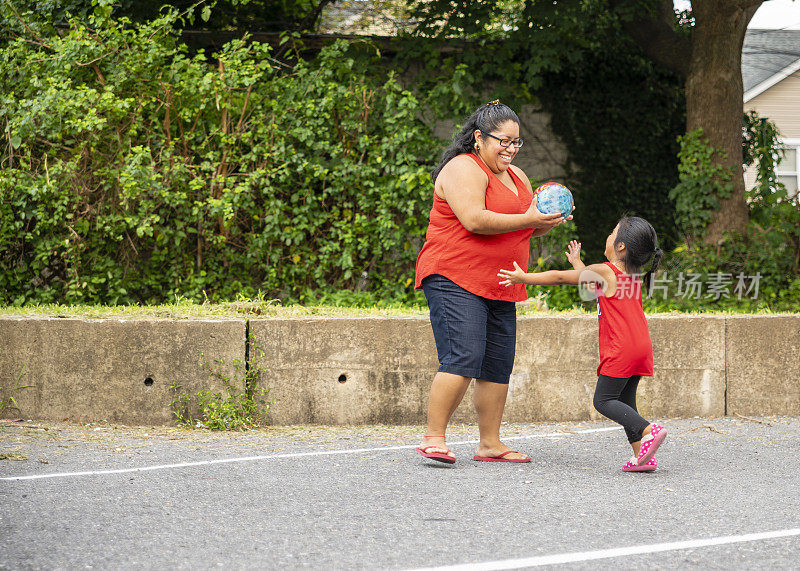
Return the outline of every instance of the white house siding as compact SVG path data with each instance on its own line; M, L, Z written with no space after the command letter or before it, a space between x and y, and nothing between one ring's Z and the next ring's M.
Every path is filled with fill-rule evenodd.
M800 71L786 78L744 104L744 110L755 109L761 117L766 117L777 124L779 130L784 138L796 139L800 137Z

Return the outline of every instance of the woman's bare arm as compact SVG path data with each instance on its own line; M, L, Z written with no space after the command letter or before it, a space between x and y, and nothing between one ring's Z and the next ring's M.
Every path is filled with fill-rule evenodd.
M446 200L461 223L468 231L479 234L497 234L530 228L548 231L565 220L558 214L542 214L537 210L535 198L526 212L522 214L504 214L487 210L485 204L485 190L488 184L488 176L473 160L465 156L454 157L442 170L437 180L436 189L437 193Z

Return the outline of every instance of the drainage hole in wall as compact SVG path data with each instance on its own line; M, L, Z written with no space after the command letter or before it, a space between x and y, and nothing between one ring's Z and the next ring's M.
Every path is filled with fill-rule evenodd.
M338 382L341 384L346 382L347 381L347 377L345 374L341 374L338 378Z
M144 381L144 385L148 387L152 386L154 383L154 378L147 376Z

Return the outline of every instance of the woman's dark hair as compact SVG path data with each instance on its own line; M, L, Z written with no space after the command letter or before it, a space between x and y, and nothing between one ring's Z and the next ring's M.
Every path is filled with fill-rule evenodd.
M620 243L624 243L626 255L623 260L628 274L638 274L643 266L652 258L652 263L643 280L645 291L649 291L652 276L657 269L665 253L658 246L658 238L655 230L649 222L639 217L625 216L619 220L617 235L614 244L615 248Z
M466 120L460 131L454 137L452 144L445 149L438 164L431 174L431 181L435 182L441 170L451 159L460 154L474 152L474 147L476 140L474 134L475 130L479 130L483 133L490 133L496 130L503 124L510 121L520 124L517 114L509 107L501 103L493 101L480 107L470 116Z

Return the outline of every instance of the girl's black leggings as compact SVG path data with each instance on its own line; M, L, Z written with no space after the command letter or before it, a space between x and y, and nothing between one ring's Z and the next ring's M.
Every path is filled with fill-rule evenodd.
M636 392L641 375L635 375L628 378L616 378L603 375L599 375L593 401L594 408L603 415L623 426L630 443L639 442L642 437L642 433L650 423L638 414L636 404Z

